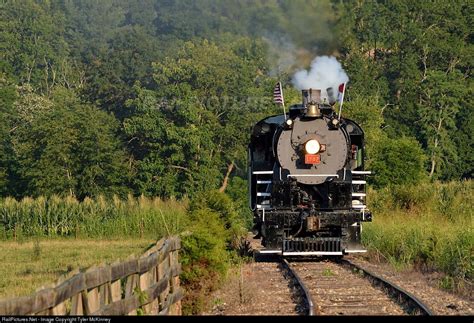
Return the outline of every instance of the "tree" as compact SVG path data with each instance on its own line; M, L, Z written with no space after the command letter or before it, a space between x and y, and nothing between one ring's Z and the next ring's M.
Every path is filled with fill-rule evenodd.
M8 195L9 191L13 193L12 186L13 169L16 161L12 148L11 137L11 133L14 129L12 120L15 116L14 104L17 94L15 87L12 83L5 75L0 73L0 196Z
M448 3L430 2L415 2L404 0L386 2L370 1L353 3L349 2L338 4L338 34L342 44L343 62L351 78L351 86L355 91L370 96L372 92L380 96L386 126L384 132L394 139L407 136L416 138L430 157L428 168L431 176L446 180L460 177L463 172L459 167L469 168L469 154L465 153L468 149L465 145L455 144L459 135L470 131L462 128L469 125L466 114L458 114L460 107L472 111L472 101L468 99L472 66L472 37L469 27L472 23L472 14L473 8L467 0ZM450 160L446 164L443 159Z
M472 130L474 127L474 111L472 101L473 94L471 93L467 95L466 100L470 100L472 102L466 102L461 108L456 121L457 132L453 135L459 156L458 161L452 173L447 176L449 178L473 178L474 174L474 134ZM472 89L471 85L470 89Z
M418 108L423 137L430 156L430 169L429 173L430 177L443 173L443 169L448 169L459 162L458 157L457 148L453 139L453 134L456 133L456 124L457 114L464 105L468 90L463 86L459 86L463 77L458 73L452 72L447 74L440 71L429 71L426 76L426 80L422 84L423 97L422 95Z
M125 130L130 137L130 147L136 158L140 175L138 186L141 192L164 195L175 193L180 194L189 194L207 188L217 188L222 185L223 177L230 174L235 166L245 167L246 146L248 130L254 121L258 120L259 114L269 109L271 96L263 97L262 89L267 89L272 87L265 76L259 71L259 66L250 58L259 53L258 46L244 40L236 40L229 46L219 46L207 41L187 42L177 54L154 64L154 79L156 83L156 90L138 89L137 99L129 101L132 117L125 120L124 124ZM237 57L235 50L243 55Z
M93 102L105 110L113 112L118 119L122 120L126 117L127 110L124 109L125 101L133 97L133 84L138 81L145 87L150 87L153 82L152 73L152 62L160 58L161 53L160 48L160 42L155 38L151 36L140 26L125 26L116 31L108 42L108 48L93 60L88 63L86 71L87 79L87 86L83 91L84 95L89 101Z
M19 83L29 83L47 93L59 78L61 67L68 55L68 47L63 37L64 31L64 14L56 9L49 1L39 3L32 0L24 1L7 1L7 4L3 4L0 13L0 44L1 60L7 63L2 65L3 71L16 78Z
M376 147L374 156L369 169L375 173L371 180L375 187L379 188L390 185L402 185L418 184L426 178L425 165L425 156L419 143L414 138L404 137L396 139L386 138L380 146Z
M24 114L19 117L13 140L14 149L18 157L20 167L19 172L25 187L24 194L34 195L69 194L82 198L99 194L126 193L123 187L127 179L127 169L125 165L125 154L120 148L120 144L116 137L117 124L113 117L91 106L80 103L74 93L63 88L56 88L53 93L51 100L41 98L48 107L39 113ZM27 112L35 109L34 101L22 96L16 104L24 107Z

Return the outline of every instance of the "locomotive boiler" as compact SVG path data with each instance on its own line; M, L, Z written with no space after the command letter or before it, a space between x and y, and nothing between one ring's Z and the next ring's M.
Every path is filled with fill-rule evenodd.
M250 206L254 214L255 229L266 249L261 252L278 253L285 256L300 255L340 255L365 251L361 244L361 222L371 221L371 213L366 206L366 176L371 173L364 169L364 132L356 122L339 116L334 109L335 100L321 100L321 90L317 89L302 90L303 103L291 106L288 115L284 114L268 117L260 121L253 127L249 147L249 182ZM327 89L330 98L331 90Z

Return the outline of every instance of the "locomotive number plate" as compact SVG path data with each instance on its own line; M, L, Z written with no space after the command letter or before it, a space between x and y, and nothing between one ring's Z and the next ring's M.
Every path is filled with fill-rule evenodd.
M319 164L320 162L320 155L318 154L313 155L311 154L306 154L305 157L305 164Z

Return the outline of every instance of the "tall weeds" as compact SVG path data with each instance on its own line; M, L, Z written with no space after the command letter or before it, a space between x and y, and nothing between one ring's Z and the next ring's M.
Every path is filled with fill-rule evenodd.
M474 276L473 266L474 258L474 234L473 229L474 195L474 182L470 181L427 184L412 186L389 187L378 191L371 191L369 204L374 212L374 221L364 225L363 240L367 247L384 255L389 261L398 266L413 265L425 270L438 270L446 273L452 282L448 287L454 288L472 284Z

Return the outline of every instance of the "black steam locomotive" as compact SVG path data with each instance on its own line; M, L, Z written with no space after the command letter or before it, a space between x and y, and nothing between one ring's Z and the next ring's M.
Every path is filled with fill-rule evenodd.
M348 253L365 251L360 244L361 222L371 221L371 215L366 206L366 176L371 173L364 170L364 133L360 126L347 118L341 118L333 109L335 100L321 100L321 90L308 89L302 91L304 103L291 106L288 116L285 114L268 117L260 121L253 127L249 147L249 178L250 206L254 213L255 228L265 247L261 252L278 253L284 256L313 255L343 255Z

